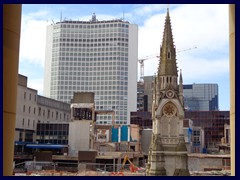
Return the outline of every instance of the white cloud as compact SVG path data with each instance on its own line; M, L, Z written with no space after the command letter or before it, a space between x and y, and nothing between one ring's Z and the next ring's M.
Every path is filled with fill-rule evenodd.
M20 46L20 62L32 63L37 64L44 66L45 54L46 31L46 27L50 24L50 22L42 20L36 20L41 16L45 15L48 13L45 11L41 12L39 12L25 16L22 18Z
M187 48L193 46L197 46L199 50L218 51L223 49L228 42L228 5L218 5L182 5L170 12L170 17L171 15L173 33L175 38L175 43L177 47L182 48L186 47Z
M224 73L228 75L229 68L228 63L228 5L182 5L180 6L176 6L172 11L170 5L170 15L172 26L174 42L177 50L192 49L178 54L177 55L178 69L183 69L184 75L185 78L190 81L202 80L217 77ZM155 55L159 55L162 38L166 12L156 14L145 20L142 26L139 27L139 57L143 58L143 57ZM159 60L156 58L152 58L144 61L144 75L154 75L157 70ZM222 57L219 55L221 54L225 55ZM197 45L197 49L193 48Z
M166 8L166 5L162 4L147 4L145 5L136 5L136 9L134 9L132 13L133 13L138 16L148 16L149 14L153 14L155 12L160 12L158 11L162 10Z
M207 59L197 58L195 57L193 62L193 57L191 57L189 56L188 58L184 59L184 61L180 63L179 63L182 68L184 77L186 82L193 82L195 81L202 82L212 81L222 75L226 75L228 74L229 64L228 59L220 59L212 61L210 61Z

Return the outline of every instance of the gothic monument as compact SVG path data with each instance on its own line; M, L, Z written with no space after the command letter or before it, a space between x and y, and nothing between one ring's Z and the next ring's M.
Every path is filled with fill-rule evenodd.
M155 79L153 94L152 112L153 126L151 143L149 149L148 161L146 171L147 176L189 176L187 150L184 139L183 130L184 108L182 75L181 71L178 85L178 73L176 59L176 51L173 40L170 18L169 14L169 10L167 7L167 12L163 36L162 44L160 48L160 61L157 75Z

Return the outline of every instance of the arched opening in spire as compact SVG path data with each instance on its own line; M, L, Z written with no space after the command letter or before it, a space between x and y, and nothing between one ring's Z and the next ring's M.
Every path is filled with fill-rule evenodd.
M167 59L171 59L171 55L170 50L167 54Z

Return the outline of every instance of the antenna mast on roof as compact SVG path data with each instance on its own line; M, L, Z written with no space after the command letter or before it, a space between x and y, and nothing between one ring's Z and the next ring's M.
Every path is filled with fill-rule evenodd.
M60 18L60 22L62 22L62 11L61 9Z

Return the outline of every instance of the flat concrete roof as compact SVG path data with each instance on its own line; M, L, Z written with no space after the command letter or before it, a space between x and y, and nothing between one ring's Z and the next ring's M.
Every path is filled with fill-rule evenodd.
M229 154L210 154L196 153L192 153L188 154L188 157L192 157L205 158L228 158L229 157L230 159L231 155Z

